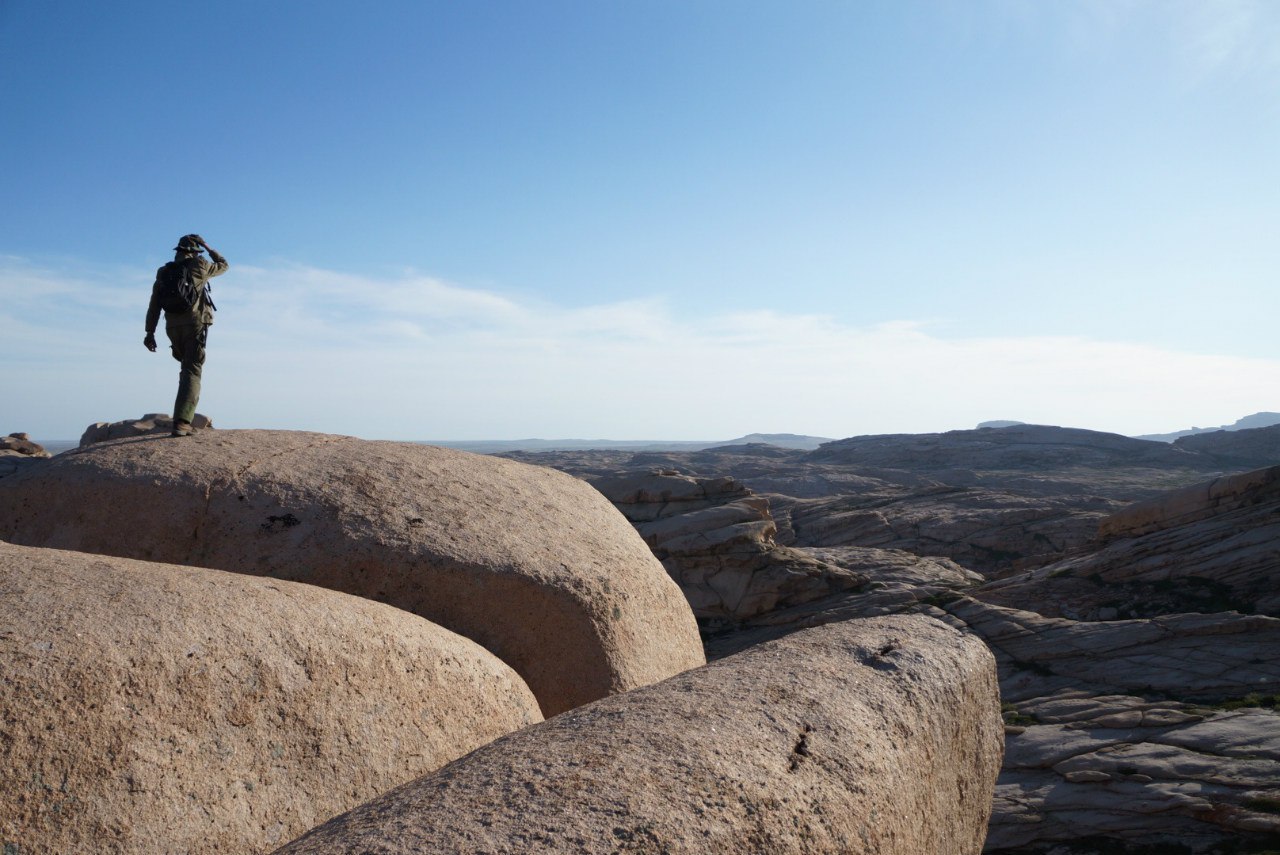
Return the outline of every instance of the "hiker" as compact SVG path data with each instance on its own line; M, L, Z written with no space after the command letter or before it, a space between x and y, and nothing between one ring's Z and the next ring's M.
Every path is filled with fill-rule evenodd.
M189 436L193 432L192 423L199 397L202 368L205 359L208 328L212 323L215 309L208 280L228 270L228 262L199 235L189 234L182 237L175 248L175 259L158 269L146 317L146 333L144 344L150 352L156 352L157 346L154 333L162 310L173 357L181 363L178 390L174 406L172 437ZM206 260L200 253L206 249L212 261Z

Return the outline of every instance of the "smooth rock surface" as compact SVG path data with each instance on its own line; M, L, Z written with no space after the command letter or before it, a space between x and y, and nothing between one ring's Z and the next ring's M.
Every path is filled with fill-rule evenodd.
M679 590L628 523L600 494L578 479L547 469L429 446L299 432L219 430L182 438L148 436L90 445L0 481L0 536L13 542L229 570L307 582L396 605L480 642L523 675L548 715L664 678L704 662L695 621Z
M790 636L642 689L608 698L499 740L448 766L336 818L280 850L279 854L448 852L521 853L848 853L973 855L981 850L1002 741L992 657L980 642L930 619L898 617L841 623Z
M475 643L401 610L312 586L223 572L0 543L0 842L8 853L260 853L347 808L541 718L534 696L512 670Z

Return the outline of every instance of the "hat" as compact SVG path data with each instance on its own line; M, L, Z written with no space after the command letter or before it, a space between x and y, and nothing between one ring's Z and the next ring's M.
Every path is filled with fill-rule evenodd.
M181 252L192 252L199 253L202 249L202 243L200 237L195 234L188 234L180 238L177 245L173 250Z

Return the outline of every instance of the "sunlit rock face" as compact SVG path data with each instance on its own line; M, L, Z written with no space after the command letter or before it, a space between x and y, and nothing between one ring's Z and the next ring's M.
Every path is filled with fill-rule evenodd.
M432 620L485 646L522 675L548 715L661 679L705 662L695 621L680 591L631 526L599 493L575 478L545 468L428 446L298 432L217 430L182 438L147 436L97 443L0 481L0 536L12 542L221 569L306 582L391 604Z
M617 852L760 853L876 852L886 855L977 854L982 848L1001 751L1002 729L992 656L981 642L925 617L893 617L841 623L795 634L645 688L607 698L499 740L439 771L374 799L282 848L279 855L363 852L613 853Z
M399 609L312 586L212 570L0 543L0 716L0 836L9 851L27 853L249 853L266 851L335 814L541 718L535 697L515 672L477 644Z

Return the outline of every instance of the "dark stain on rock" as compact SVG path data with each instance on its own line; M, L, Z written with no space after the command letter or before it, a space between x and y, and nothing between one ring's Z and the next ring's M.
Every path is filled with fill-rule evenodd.
M274 515L268 516L267 521L260 526L264 531L271 532L276 531L276 524L279 523L282 529L289 528L300 524L301 522L296 516L291 513L286 513L280 516Z
M795 772L806 757L810 757L812 752L809 743L809 736L813 731L812 726L806 724L798 737L791 754L789 766L789 772Z

